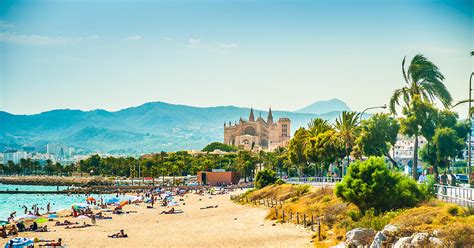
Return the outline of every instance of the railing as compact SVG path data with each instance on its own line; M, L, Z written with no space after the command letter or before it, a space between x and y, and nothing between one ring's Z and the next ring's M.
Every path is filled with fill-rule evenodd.
M299 178L295 177L293 178L289 178L285 180L285 181L289 183L302 184L309 184L315 186L333 186L338 182L342 181L342 178L328 177L305 177Z
M474 206L474 189L472 188L462 187L458 187L446 185L442 185L436 184L434 185L436 194L438 198L446 202L450 202L458 204L462 206Z

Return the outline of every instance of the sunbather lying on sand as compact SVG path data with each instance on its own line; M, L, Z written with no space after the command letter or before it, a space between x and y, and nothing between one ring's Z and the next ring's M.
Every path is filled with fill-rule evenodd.
M39 227L39 228L34 231L36 232L48 232L48 229L46 224L45 226Z
M120 232L112 235L110 235L107 237L114 238L127 238L128 236L128 235L124 233L124 230L120 230Z
M93 225L87 224L84 222L82 225L78 226L66 226L65 229L69 229L82 228L89 227Z
M58 220L55 224L55 226L65 226L78 224L80 223L76 222L74 223L67 220L66 220L62 223L59 221Z
M176 214L183 213L183 211L181 210L175 210L174 207L169 210L167 211L163 211L159 214Z
M62 246L62 240L60 237L56 243L54 240L50 243L42 244L39 245L40 247L45 246L52 247L50 246L55 247Z
M205 209L216 208L219 206L217 205L213 206L208 206L200 208L201 210Z

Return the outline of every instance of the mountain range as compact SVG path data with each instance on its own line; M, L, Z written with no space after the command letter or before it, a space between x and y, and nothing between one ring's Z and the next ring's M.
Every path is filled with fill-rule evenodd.
M99 152L134 154L148 152L201 149L210 142L223 140L223 125L229 121L233 123L241 118L247 119L251 109L232 106L204 107L196 107L158 102L150 102L139 106L111 112L104 110L83 111L66 109L49 111L31 115L17 115L0 111L0 151L9 148L19 148L26 146L43 149L47 143L58 142L88 152L94 151ZM292 120L291 129L292 133L300 127L305 126L313 118L318 117L332 121L339 115L340 111L349 109L345 103L333 98L334 107L327 101L314 103L307 107L294 112L286 111L273 111L274 118L287 117ZM265 120L269 112L261 110L254 110L256 116L262 115ZM330 111L322 113L321 109Z

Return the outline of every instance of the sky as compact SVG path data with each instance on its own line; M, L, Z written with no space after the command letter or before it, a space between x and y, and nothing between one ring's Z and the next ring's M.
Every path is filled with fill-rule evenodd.
M401 63L404 56L410 59L419 52L435 63L446 77L445 83L456 101L466 99L468 95L469 76L474 66L474 58L468 55L474 48L474 1L430 1L414 0L380 1L199 1L114 1L110 0L16 1L0 0L0 110L18 114L31 114L49 110L66 108L83 110L104 109L114 111L152 101L159 101L196 106L236 105L261 109L296 110L319 100L338 98L346 102L353 110L360 111L367 107L386 104L394 90L403 86ZM465 107L455 109L463 115Z

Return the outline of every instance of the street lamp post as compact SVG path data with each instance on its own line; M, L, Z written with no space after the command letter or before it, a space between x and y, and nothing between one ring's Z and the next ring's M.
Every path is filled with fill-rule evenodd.
M362 121L363 115L366 111L373 109L377 109L380 108L385 109L387 108L386 104L385 104L381 106L377 106L369 107L363 110L360 115L360 120L359 124Z
M469 176L468 174L469 182L469 183L473 180L472 177L471 158L471 146L472 126L472 122L471 110L472 90L472 79L474 75L474 72L471 72L469 83L469 93L468 110L468 114L470 127L469 131L468 140L468 168Z

